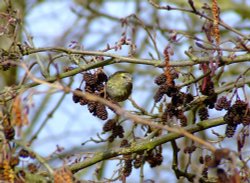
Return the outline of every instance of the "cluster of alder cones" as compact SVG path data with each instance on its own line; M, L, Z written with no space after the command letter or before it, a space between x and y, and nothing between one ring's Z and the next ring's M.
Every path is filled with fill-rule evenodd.
M206 79L206 85L200 86L200 90L201 94L208 96L206 100L204 101L202 106L198 110L198 114L201 120L205 120L209 118L208 108L209 110L214 108L219 111L224 110L228 111L224 116L224 120L227 126L225 133L226 137L232 137L234 134L236 129L239 124L243 124L245 126L250 124L250 109L247 102L237 99L233 105L231 105L231 100L228 100L225 95L218 99L214 89L214 84L209 75ZM165 95L171 98L171 102L166 104L164 110L162 114L162 122L167 125L168 120L174 117L180 120L181 126L187 126L187 119L182 109L194 99L193 95L190 93L185 93L180 91L180 88L176 86L174 81L178 76L176 73L172 73L173 80L171 84L167 83L167 79L165 73L163 73L157 77L156 76L155 82L159 87L154 97L155 103L160 102Z
M83 78L83 79L85 82L85 84L84 91L95 95L101 97L105 97L104 86L108 79L107 75L101 70L96 71L98 72L93 73L93 74L88 72L84 73ZM98 102L92 101L85 98L85 97L74 94L72 99L75 103L79 103L81 105L87 105L89 112L92 113L93 116L97 116L98 118L102 120L106 120L108 117L108 113L105 105ZM75 89L78 91L82 91L82 89L80 88Z

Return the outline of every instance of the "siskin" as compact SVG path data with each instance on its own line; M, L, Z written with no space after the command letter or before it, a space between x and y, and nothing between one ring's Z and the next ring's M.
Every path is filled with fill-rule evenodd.
M113 100L117 102L121 102L127 99L130 95L132 91L133 84L132 83L132 75L125 71L119 71L117 72L116 72L112 75L109 78L106 85L106 92L109 97Z

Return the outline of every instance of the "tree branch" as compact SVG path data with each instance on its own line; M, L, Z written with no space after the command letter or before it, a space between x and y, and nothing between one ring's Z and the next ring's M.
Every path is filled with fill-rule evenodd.
M160 137L156 137L158 138L144 140L137 144L132 145L131 147L123 148L119 148L113 149L103 152L98 152L93 155L93 157L89 158L88 158L82 162L70 166L70 168L74 173L79 171L94 164L104 160L109 159L116 156L129 154L152 149L159 145L166 143L179 138L183 137L184 136L178 133L170 133ZM217 126L225 124L223 118L214 118L216 119L211 119L203 121L200 122L194 125L189 126L183 129L190 133L193 133L201 131Z

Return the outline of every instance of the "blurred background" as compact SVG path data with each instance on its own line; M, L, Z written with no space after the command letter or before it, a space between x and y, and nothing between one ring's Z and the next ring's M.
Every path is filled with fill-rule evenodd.
M127 56L131 54L135 57L139 58L163 60L163 50L169 43L173 52L171 61L188 59L184 51L195 45L194 41L195 37L204 38L204 33L201 32L203 20L196 16L177 11L169 11L157 10L150 5L148 1L132 0L93 0L19 0L12 3L21 22L18 37L20 42L37 48L42 47L62 47L96 51L106 49L107 45L116 46L122 38L126 37L136 47L134 53L129 45L123 45L120 50L111 50L110 53ZM37 86L26 91L22 96L25 104L29 106L29 124L22 129L20 137L28 141L34 139L31 147L42 156L48 158L51 165L58 167L67 162L73 162L77 157L82 158L93 152L102 151L111 147L118 147L119 143L114 142L113 144L88 142L84 146L80 145L91 138L98 139L97 134L106 139L108 134L101 134L104 122L89 113L86 106L81 106L74 103L71 94L58 93L45 86ZM114 64L103 68L108 76L116 71L125 70L132 73L134 78L134 86L132 97L138 105L147 110L151 110L154 104L152 99L157 87L154 83L154 78L163 71L158 68L144 65L126 64ZM221 19L225 22L246 34L250 34L250 15L249 10L250 2L246 0L229 0L227 1L218 1L221 9ZM144 179L151 179L157 182L178 182L172 170L172 152L169 142L163 146L164 161L160 167L150 168L146 163ZM85 180L95 180L98 166L107 166L101 177L111 178L120 160L112 160L103 164L99 163L79 172L77 176ZM1 72L0 85L1 91L7 86L11 86L19 83L25 72L21 69L13 68L6 72ZM226 67L225 80L235 80L245 69L243 65L236 68ZM38 59L42 62L46 62L52 57L51 53L43 53L22 58L28 64L33 63ZM55 64L61 69L67 67L76 67L71 58L62 57L55 60ZM82 74L69 78L64 79L63 83L71 83L71 88L78 88L82 81ZM7 34L0 37L0 47L7 50L13 42ZM177 1L161 1L160 4L166 4L179 7L188 7L187 1L179 0ZM133 169L132 174L126 182L140 182L140 169ZM202 73L198 67L191 68L187 67L180 70L184 75L192 72L195 77ZM213 141L217 139L212 133L211 129L199 134ZM222 34L224 41L236 36L223 29ZM219 145L232 148L236 148L231 141L226 140ZM128 100L122 104L126 110L135 110ZM43 77L39 68L35 67L32 71L36 76ZM210 117L221 116L221 112L210 110ZM129 121L125 121L124 126L128 131L134 125ZM214 129L218 133L224 133L225 126L221 126ZM206 1L194 1L197 7L201 7ZM57 74L56 66L50 69L50 75ZM6 8L3 0L0 4L2 10ZM113 114L110 110L108 118L112 118ZM186 140L177 140L181 145ZM136 135L142 135L139 128ZM249 88L246 89L249 98ZM183 156L184 163L187 157ZM183 81L183 76L179 82ZM248 154L249 149L245 149Z

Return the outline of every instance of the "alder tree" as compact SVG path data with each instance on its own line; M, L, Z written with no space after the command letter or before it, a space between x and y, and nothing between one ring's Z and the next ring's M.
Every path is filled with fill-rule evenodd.
M0 140L0 180L6 182L148 182L228 182L232 183L249 182L250 177L249 162L250 88L250 33L249 29L250 17L248 1L219 0L203 1L194 0L164 1L153 0L143 1L113 1L95 0L60 2L67 5L62 8L57 1L2 0L0 4L0 67L1 71L0 94L0 107L1 133ZM115 101L107 95L106 88L110 76L117 71L125 71L133 75L133 91L126 101ZM31 22L29 15L35 12L42 12L44 7L49 8L53 7L53 15L38 17ZM48 32L58 25L49 22L61 17L68 16L67 21L59 23L60 27L50 37ZM66 147L57 143L56 136L65 142L70 135L79 141L76 146L68 142ZM77 124L82 133L58 133L63 126L68 130ZM41 135L53 122L57 128L50 130L50 136L44 141ZM96 120L97 128L88 134L84 129L94 124ZM42 33L42 35L32 33L31 26ZM66 115L70 116L70 123L63 123ZM45 46L39 46L38 37ZM75 111L73 116L66 108ZM62 118L54 118L59 113Z

